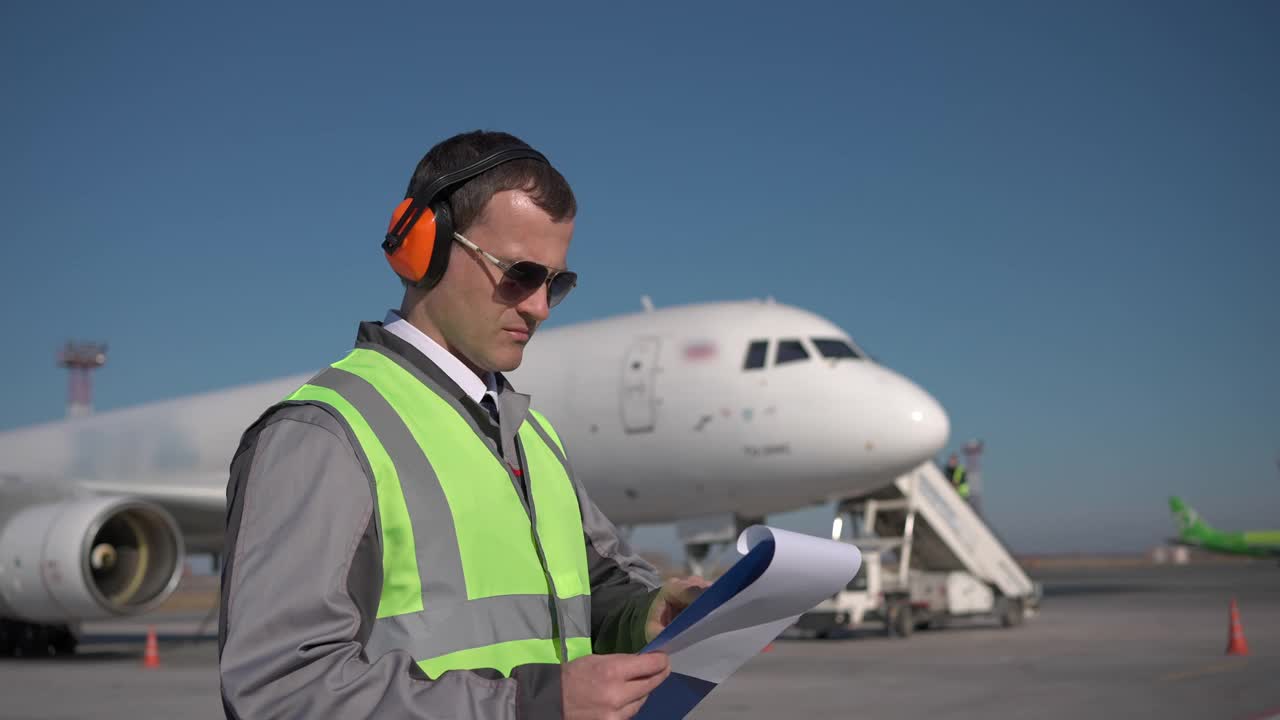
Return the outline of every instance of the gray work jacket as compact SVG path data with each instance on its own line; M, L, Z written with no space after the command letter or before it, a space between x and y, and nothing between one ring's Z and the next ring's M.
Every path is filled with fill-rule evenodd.
M562 717L560 664L533 664L516 667L508 679L492 671L450 671L430 681L407 652L397 650L369 658L364 645L372 629L382 584L382 551L372 474L344 424L319 405L294 404L273 407L246 431L230 467L219 632L219 663L224 710L228 718L367 717L441 719ZM634 652L643 647L647 611L659 584L655 570L632 551L578 485L591 586L591 631L595 653ZM490 442L513 467L521 463L516 433L530 401L502 381L498 391L499 424L418 350L376 323L361 323L356 342L381 345L417 367L472 414Z

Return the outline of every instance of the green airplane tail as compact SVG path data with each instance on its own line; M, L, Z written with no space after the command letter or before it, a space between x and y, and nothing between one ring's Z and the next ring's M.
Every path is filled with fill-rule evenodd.
M1204 521L1192 507L1184 502L1178 496L1170 496L1169 504L1177 522L1180 536L1184 539L1192 539L1202 536L1207 533L1212 532L1212 528Z

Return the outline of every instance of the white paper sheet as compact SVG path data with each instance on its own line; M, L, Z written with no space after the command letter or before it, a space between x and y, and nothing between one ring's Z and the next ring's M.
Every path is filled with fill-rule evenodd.
M860 552L852 545L760 525L747 528L738 539L737 550L744 556L641 652L660 651L670 654L673 675L653 692L637 718L682 718L708 693L773 640L805 612L846 586L854 577L861 564Z

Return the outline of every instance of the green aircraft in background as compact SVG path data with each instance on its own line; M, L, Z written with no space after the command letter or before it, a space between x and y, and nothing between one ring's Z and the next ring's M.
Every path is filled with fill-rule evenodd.
M1280 530L1233 532L1220 531L1211 527L1199 516L1197 512L1175 495L1169 499L1170 509L1174 513L1179 529L1177 542L1224 554L1280 557Z

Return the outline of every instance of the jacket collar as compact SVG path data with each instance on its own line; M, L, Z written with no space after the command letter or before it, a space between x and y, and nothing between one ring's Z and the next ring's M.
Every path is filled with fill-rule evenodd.
M402 358L436 384L439 389L454 399L474 417L481 428L493 425L491 416L441 368L416 347L390 331L380 322L360 322L355 343L380 346ZM504 430L513 434L523 420L530 406L530 396L515 391L502 373L496 373L498 413L503 422Z

